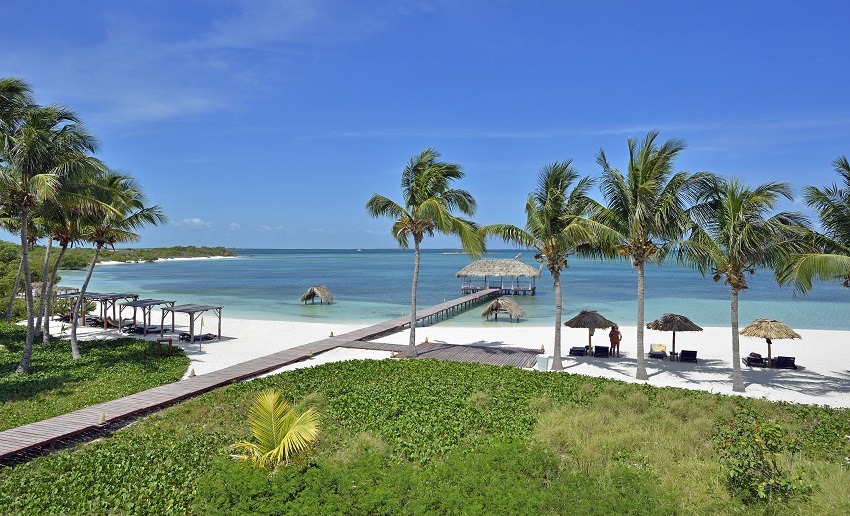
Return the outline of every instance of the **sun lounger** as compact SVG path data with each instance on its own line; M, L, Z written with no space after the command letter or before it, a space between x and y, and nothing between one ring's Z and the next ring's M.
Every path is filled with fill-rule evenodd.
M574 356L586 356L587 352L586 348L582 346L574 346L576 347L571 347L569 351L569 355Z
M679 362L690 362L697 363L697 351L682 350L679 355Z
M208 333L200 335L196 335L192 338L191 334L182 331L179 335L179 340L189 342L193 340L197 342L198 341L202 341L213 340L219 337L216 334Z
M742 362L749 367L766 367L766 362L764 358L760 354L756 353L751 353L742 359Z
M662 344L652 344L650 350L648 354L649 358L653 358L662 359L666 358L667 354L666 349L666 345Z
M773 367L781 369L792 369L796 370L797 366L795 364L795 357L789 357L777 356L773 361Z
M595 346L594 352L593 355L595 357L609 357L609 353L610 349L609 346Z

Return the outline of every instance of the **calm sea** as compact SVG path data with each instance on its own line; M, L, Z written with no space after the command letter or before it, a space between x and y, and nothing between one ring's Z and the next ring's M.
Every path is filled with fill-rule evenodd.
M413 252L396 250L289 250L241 249L237 258L97 266L89 288L93 292L132 292L140 295L186 303L224 305L223 315L246 318L320 322L377 322L409 313ZM742 326L759 317L778 319L796 328L850 330L850 291L837 284L817 284L813 293L795 298L791 289L777 287L770 271L761 271L748 278L751 287L740 295L740 319ZM685 315L701 326L728 326L730 322L730 287L703 277L694 271L673 264L646 267L646 321L650 321L669 311ZM582 309L594 309L625 326L636 324L636 273L626 261L598 261L573 258L562 276L564 295L564 315L567 319ZM471 261L466 255L447 250L424 250L418 291L419 307L427 306L460 296L460 279L454 275ZM537 296L514 297L527 313L526 324L543 325L554 322L554 304L551 277L545 269L537 284ZM332 292L336 301L332 306L304 305L298 299L313 284L325 284ZM441 324L460 325L486 325L478 307ZM61 285L80 286L84 277L83 271L63 271ZM515 258L517 250L490 251L488 258ZM523 252L520 260L537 267L531 252Z

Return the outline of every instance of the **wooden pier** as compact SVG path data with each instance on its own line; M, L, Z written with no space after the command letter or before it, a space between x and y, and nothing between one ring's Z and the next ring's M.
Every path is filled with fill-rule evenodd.
M87 407L73 412L0 432L0 464L24 460L27 453L39 454L41 449L88 432L92 432L138 414L161 408L234 382L254 377L309 358L338 347L346 347L354 341L362 345L379 344L362 342L400 331L410 326L410 317L402 317L336 336L295 347L251 360L209 373L153 388L128 396ZM452 316L497 295L497 289L484 290L427 308L417 312L417 323L430 324Z

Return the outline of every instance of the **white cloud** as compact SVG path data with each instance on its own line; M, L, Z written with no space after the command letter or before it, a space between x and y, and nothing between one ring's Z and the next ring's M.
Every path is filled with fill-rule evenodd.
M229 224L229 229L232 231L237 231L241 228L240 224L233 222Z
M192 218L182 219L174 224L178 226L195 227L211 228L213 225L213 223L196 217L197 218Z

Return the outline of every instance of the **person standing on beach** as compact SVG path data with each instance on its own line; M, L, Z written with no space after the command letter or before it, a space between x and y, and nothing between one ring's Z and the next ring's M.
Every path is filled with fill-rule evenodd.
M610 347L610 355L613 357L619 357L620 343L622 339L622 335L619 330L617 325L613 325L609 333Z

